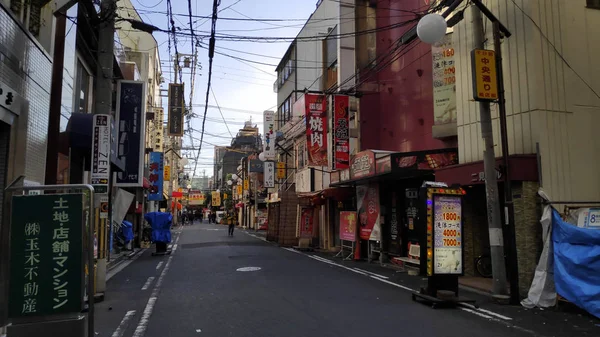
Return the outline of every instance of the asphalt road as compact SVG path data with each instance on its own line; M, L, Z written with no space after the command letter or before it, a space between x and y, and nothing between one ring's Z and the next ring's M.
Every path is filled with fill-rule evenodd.
M478 336L532 336L536 333L513 326L494 314L468 308L436 309L412 301L409 292L383 275L332 264L326 260L277 247L236 229L235 237L228 237L226 226L204 224L185 227L180 234L174 232L173 255L154 258L149 250L109 280L105 301L96 305L96 337L183 337L193 336L280 337L333 336L337 337L394 336ZM238 271L247 267L257 267L255 271Z

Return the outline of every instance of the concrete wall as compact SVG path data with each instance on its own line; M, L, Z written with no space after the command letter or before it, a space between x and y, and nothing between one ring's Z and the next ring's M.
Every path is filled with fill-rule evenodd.
M600 200L600 177L597 173L600 169L600 141L595 135L595 127L600 121L600 98L592 91L600 92L600 71L595 57L600 51L600 11L586 8L584 0L538 0L522 1L486 0L486 4L514 35L502 42L503 62L507 104L509 147L511 154L522 154L535 153L538 142L541 156L542 185L553 200ZM470 10L466 10L464 20L455 27L454 39L457 61L457 74L458 142L461 164L482 160L483 149L477 104L471 101L471 70L469 53L473 49ZM496 156L501 155L498 114L494 106L492 108ZM492 49L492 33L490 21L485 20L487 48Z

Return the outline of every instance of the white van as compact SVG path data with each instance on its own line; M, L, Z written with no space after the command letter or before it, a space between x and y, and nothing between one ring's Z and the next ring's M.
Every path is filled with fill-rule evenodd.
M225 212L223 211L216 211L216 223L219 224L223 224L224 222L223 223Z

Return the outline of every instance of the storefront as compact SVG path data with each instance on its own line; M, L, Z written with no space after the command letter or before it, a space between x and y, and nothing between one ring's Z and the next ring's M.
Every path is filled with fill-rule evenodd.
M446 149L442 150L402 153L394 153L385 151L369 150L361 152L352 157L350 168L339 173L339 181L332 183L331 187L354 187L355 201L352 211L356 212L357 226L356 232L357 246L356 255L371 260L378 259L382 262L386 262L393 258L407 258L411 255L410 250L411 243L417 242L417 238L412 237L411 230L417 216L417 206L418 190L425 181L435 181L434 169L451 165L455 165L458 161L457 149ZM338 227L340 220L338 207L336 223ZM338 238L347 234L338 232ZM336 175L332 180L338 180Z

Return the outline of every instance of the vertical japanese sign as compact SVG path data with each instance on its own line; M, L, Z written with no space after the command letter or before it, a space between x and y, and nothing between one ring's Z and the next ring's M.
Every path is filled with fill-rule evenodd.
M148 179L151 185L150 190L148 196L148 201L159 201L163 200L163 187L164 156L163 152L151 152L149 155L149 170L150 174Z
M434 125L439 125L451 123L456 123L457 114L456 113L456 85L454 51L452 40L452 33L445 36L440 42L432 46L433 74L433 91L434 113Z
M211 195L212 201L211 199L211 203L213 207L217 207L221 206L221 199L220 192L214 191L212 191Z
M241 197L243 193L242 189L242 185L237 185L236 190L237 188L237 194L240 198Z
M184 106L184 84L178 84L170 83L168 91L168 106L169 108L168 113L167 134L170 136L176 136L180 137L183 136L183 132Z
M463 274L462 253L462 227L461 223L462 211L461 197L457 196L433 195L433 238L434 242L433 247L434 274Z
M277 176L276 174L277 179L284 179L286 178L286 174L285 169L286 171L286 166L285 162L277 162L276 166L277 168Z
M474 49L471 53L471 58L473 73L472 72L473 80L473 96L475 101L492 101L498 99L497 72L495 56L495 52L491 50Z
M97 114L93 116L92 159L92 163L91 181L93 185L108 185L108 181L110 177L110 166L111 144L111 134L110 130L111 126L110 119L110 115Z
M356 241L357 217L356 212L352 211L340 211L340 240L353 242Z
M313 207L302 207L300 214L300 223L299 234L300 238L312 238L313 236L314 213Z
M116 119L118 123L118 158L124 162L125 166L125 171L116 173L115 186L122 187L143 187L143 177L145 126L146 88L145 82L139 81L130 81L122 80L118 82Z
M333 111L334 116L333 121L333 144L334 148L333 155L333 170L339 170L349 168L350 159L349 114L349 96L343 95L335 95L333 99L334 110Z
M171 179L171 167L169 165L165 165L164 168L164 180L166 181L170 181Z
M268 161L264 163L264 187L267 188L271 188L275 187L275 182L274 184L275 178L275 163L271 161Z
M11 234L9 317L14 318L32 316L42 316L66 313L80 313L83 307L83 235L82 231L83 217L83 194L49 194L32 196L13 196Z
M367 185L356 185L357 202L358 216L360 227L359 235L362 240L372 240L377 241L381 239L380 212L379 189L377 184L371 184Z
M264 111L263 116L263 129L264 134L263 151L264 155L267 160L271 160L275 159L276 154L275 147L275 142L276 134L274 129L275 125L275 113L272 111Z
M306 110L306 130L307 142L308 164L310 166L328 166L327 149L327 124L326 103L326 99L324 95L305 94Z

